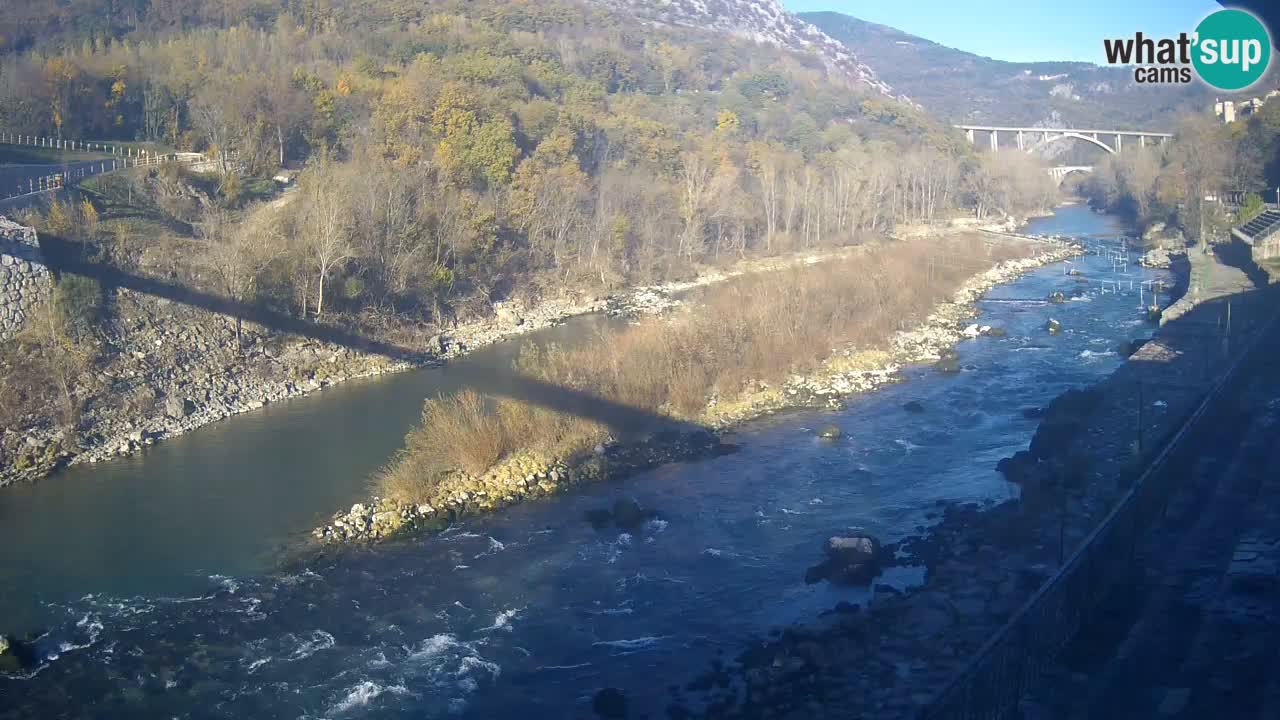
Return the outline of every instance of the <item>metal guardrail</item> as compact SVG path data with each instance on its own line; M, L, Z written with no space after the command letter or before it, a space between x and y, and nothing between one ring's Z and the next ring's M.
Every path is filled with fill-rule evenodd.
M1171 474L1163 472L1171 456L1231 382L1238 381L1241 368L1251 359L1260 341L1280 326L1280 315L1274 315L1251 338L1248 345L1162 447L1121 500L1059 570L980 649L973 658L918 715L923 720L998 720L1015 716L1021 700L1102 603L1108 589L1131 573L1135 547L1142 533L1162 511L1171 493Z

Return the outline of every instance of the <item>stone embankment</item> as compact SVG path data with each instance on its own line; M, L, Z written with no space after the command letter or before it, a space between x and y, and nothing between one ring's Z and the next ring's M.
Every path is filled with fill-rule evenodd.
M7 340L19 331L36 308L48 298L50 291L50 276L41 256L36 232L31 228L20 225L0 216L0 340Z
M586 454L573 451L530 453L507 459L479 477L458 470L441 478L430 502L410 505L388 498L375 498L335 514L329 523L315 530L313 536L323 542L381 540L409 530L440 528L460 515L494 510L528 498L558 492L585 481L625 475L657 463L718 452L725 448L713 433L701 429L685 432L674 430L656 434L637 443L605 444ZM887 350L848 348L832 357L816 374L790 377L780 389L760 383L756 391L730 403L712 402L700 426L721 430L779 410L809 406L838 406L843 398L898 380L902 366L940 359L951 346L981 330L968 321L978 313L973 303L990 288L1010 281L1033 269L1083 252L1079 246L1062 244L1049 247L1033 258L1005 261L965 282L949 301L939 305L917 329L896 333L889 341Z

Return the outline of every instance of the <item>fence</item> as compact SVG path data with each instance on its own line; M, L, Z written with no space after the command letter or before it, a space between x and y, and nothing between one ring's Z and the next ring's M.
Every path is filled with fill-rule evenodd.
M25 135L0 131L0 144L9 144L23 146L75 152L98 152L128 158L140 158L155 154L146 150L123 144L73 140L31 135Z
M1175 450L1229 385L1239 380L1242 366L1252 357L1260 341L1275 330L1280 316L1274 316L1265 324L1169 440L1160 449L1119 503L1052 578L980 649L973 659L919 715L924 720L937 720L943 718L996 720L1016 716L1020 701L1099 607L1108 589L1132 574L1135 547L1142 532L1160 515L1171 493L1174 474L1164 472Z
M0 199L6 199L61 189L74 181L97 175L133 168L154 166L169 163L181 163L198 172L202 172L214 169L217 163L200 153L186 153L152 154L143 153L104 160L86 161L61 172L49 175L28 177L18 183L16 188L6 188L0 192Z

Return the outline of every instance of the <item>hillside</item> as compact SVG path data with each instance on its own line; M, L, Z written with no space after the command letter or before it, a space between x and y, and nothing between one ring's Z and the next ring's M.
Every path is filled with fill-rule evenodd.
M607 4L649 23L723 32L743 39L770 44L794 52L816 55L829 70L864 84L886 95L894 95L893 88L878 77L874 69L859 60L849 47L784 8L779 0L716 0L710 3L691 0L601 0Z
M7 50L0 53L0 129L21 135L149 143L217 158L218 172L193 175L174 165L107 176L81 187L83 194L22 219L39 230L44 246L71 248L85 275L108 279L56 288L83 310L19 345L0 346L0 425L24 430L0 440L0 464L18 456L24 435L64 439L38 460L77 450L78 437L105 432L101 418L135 417L163 397L190 397L194 414L222 412L203 387L193 395L162 378L126 395L96 381L111 374L139 377L130 363L140 331L131 316L147 314L161 327L180 316L161 302L130 297L113 284L123 275L148 288L153 280L233 304L235 322L206 311L173 324L209 330L174 342L226 346L225 363L208 371L250 388L275 387L253 357L292 357L282 329L301 335L336 327L368 344L447 353L461 324L514 319L549 302L579 308L626 287L682 279L735 260L867 242L903 225L945 221L957 214L1024 214L1051 204L1056 188L1032 158L1015 153L979 158L958 132L901 100L856 56L770 0L671 1L348 0L338 3L228 2L214 15L182 12L184 0L152 0L135 14L118 16L109 2L75 2L84 23L54 12L37 24L39 2L23 0ZM286 195L273 180L283 167L296 179Z
M1130 70L1075 62L1012 63L993 59L954 49L889 27L833 12L800 13L800 17L856 51L861 60L876 70L880 78L922 105L927 112L953 122L1030 125L1053 118L1055 114L1063 123L1089 126L1112 125L1119 127L1167 128L1176 112L1207 107L1214 99L1210 91L1202 86L1144 86L1133 82Z

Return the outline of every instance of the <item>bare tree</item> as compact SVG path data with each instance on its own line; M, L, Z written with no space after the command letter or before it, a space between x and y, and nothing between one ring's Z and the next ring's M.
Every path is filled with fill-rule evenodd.
M323 161L313 166L304 178L301 189L299 225L297 230L300 234L301 247L316 279L316 317L323 316L326 281L335 269L355 256L349 233L348 210L343 202L343 179L330 162Z
M197 226L199 234L204 243L201 249L201 260L214 276L218 290L231 300L241 303L249 302L253 299L261 274L277 254L277 222L273 212L266 205L249 210L243 220L235 222L228 217L226 211L216 207L206 208L202 220ZM238 314L234 319L237 348L242 345L242 319Z

